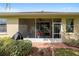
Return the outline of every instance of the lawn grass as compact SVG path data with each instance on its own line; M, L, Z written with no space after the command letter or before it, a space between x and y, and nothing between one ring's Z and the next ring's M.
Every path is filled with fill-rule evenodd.
M58 48L54 50L54 55L57 56L79 56L79 50L74 50L67 48Z

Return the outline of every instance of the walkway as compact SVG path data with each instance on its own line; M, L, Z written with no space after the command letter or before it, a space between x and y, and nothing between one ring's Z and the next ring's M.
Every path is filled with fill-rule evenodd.
M45 43L36 42L32 43L33 48L34 47L41 48L49 48L47 47L56 48L71 48L74 49L72 48L77 49L79 50L78 48L68 46L63 43Z

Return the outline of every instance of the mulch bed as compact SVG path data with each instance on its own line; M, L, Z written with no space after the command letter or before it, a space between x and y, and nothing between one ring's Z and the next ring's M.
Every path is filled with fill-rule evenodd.
M50 47L46 48L39 48L33 47L32 50L31 56L52 56L52 49L51 51Z

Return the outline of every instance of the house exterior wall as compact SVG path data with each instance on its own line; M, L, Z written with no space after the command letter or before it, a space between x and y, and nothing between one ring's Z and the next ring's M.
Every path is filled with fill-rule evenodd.
M19 31L19 18L31 18L35 19L40 18L51 18L53 21L53 18L61 18L62 19L61 28L62 39L70 39L68 38L74 39L78 39L79 37L79 33L78 35L79 31L79 25L78 27L79 23L79 16L74 15L76 16L72 15L50 15L52 16L48 15L43 15L45 16L41 15L29 15L31 16L27 15L29 16L13 16L9 17L11 16L5 17L1 17L7 19L7 33L1 34L0 33L0 37L7 36L8 36L12 37L13 35L14 34ZM66 19L68 18L73 18L74 20L74 32L72 33L67 33L66 30Z
M12 37L17 31L18 33L18 18L10 17L1 17L7 21L7 32L1 33L0 32L0 37Z
M13 36L17 31L18 33L18 18L8 18L7 21L7 33L9 36Z
M75 40L79 39L79 33L78 35L79 31L79 25L78 27L79 23L79 18L77 17L73 17L75 16L71 17L74 19L74 32L69 32L71 33L66 32L66 19L69 17L66 17L62 18L62 38L65 39L75 39Z

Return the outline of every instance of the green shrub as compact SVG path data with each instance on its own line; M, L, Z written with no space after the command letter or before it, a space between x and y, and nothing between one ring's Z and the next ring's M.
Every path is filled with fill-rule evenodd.
M0 40L0 54L2 57L3 54L3 50L2 52L3 48L3 42L4 41Z
M77 40L75 40L75 46L79 48L79 39Z
M4 38L0 40L1 41L3 42L1 43L0 44L1 44L0 47L1 45L0 52L1 50L0 55L7 56L25 56L30 54L31 52L32 46L32 42L28 40L13 40L9 38L5 38L4 40Z
M15 41L10 44L9 44L4 47L6 52L6 55L10 55L9 54L12 56L17 55L18 56L22 56L29 55L31 51L32 47L32 46L31 42L27 40L25 41L21 40L23 41L19 40L21 41L17 40L19 41ZM8 50L10 51L7 51Z
M70 46L78 47L79 49L79 38L78 40L72 39L66 40L68 39L64 40L64 43Z
M8 44L12 42L12 40L8 37L3 37L5 38L0 38L0 53L1 57L3 55L5 55L6 51L5 53L4 47Z

